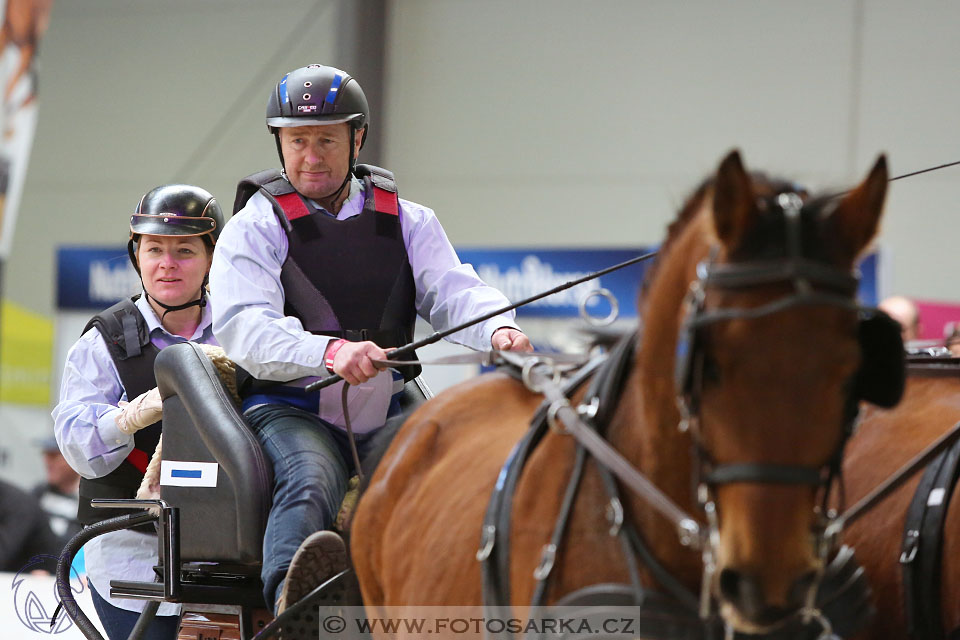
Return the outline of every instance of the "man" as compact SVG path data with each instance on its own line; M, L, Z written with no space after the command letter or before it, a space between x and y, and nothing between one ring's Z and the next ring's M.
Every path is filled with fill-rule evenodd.
M313 64L287 73L269 96L266 124L275 137L283 172L260 172L239 183L234 218L226 225L216 251L211 274L215 335L229 357L250 374L240 382L244 414L274 465L274 500L264 538L264 598L280 612L347 564L343 541L331 531L355 459L344 428L348 416L361 458L367 451L371 435L399 410L397 393L416 371L382 371L373 361L386 359L386 350L411 342L416 313L441 331L508 304L503 294L483 284L471 266L461 264L432 210L399 198L391 172L355 163L368 129L368 103L357 81L340 69ZM450 339L476 349L533 350L509 313L452 335ZM341 404L341 383L309 395L303 389L324 368L341 376L351 385L346 417Z
M919 332L919 311L915 303L907 297L901 296L892 296L885 299L879 303L878 308L886 313L898 322L901 326L902 337L905 344L910 341L918 338Z
M58 545L59 540L50 528L49 520L35 497L16 486L0 479L0 572L17 572L24 568L34 558L41 555L59 555ZM49 564L43 564L43 569L50 569Z
M60 450L55 437L49 436L39 441L46 472L46 480L34 487L32 492L49 518L50 527L59 539L56 549L52 553L57 556L69 540L83 528L77 519L79 495L80 476L67 462Z

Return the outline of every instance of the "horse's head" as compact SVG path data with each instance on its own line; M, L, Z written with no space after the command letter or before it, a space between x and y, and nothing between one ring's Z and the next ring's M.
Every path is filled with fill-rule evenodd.
M663 303L679 312L659 326L676 334L675 380L682 421L694 440L693 474L699 479L701 499L715 514L710 550L715 566L711 586L727 620L740 630L757 631L776 623L803 607L816 587L822 562L818 535L822 528L821 504L839 460L856 408L861 353L854 262L876 231L886 191L888 169L882 156L861 185L840 197L811 198L798 186L747 173L736 151L723 160L714 179L705 183L692 205L696 208L671 240L646 297L648 330L656 330L656 305Z

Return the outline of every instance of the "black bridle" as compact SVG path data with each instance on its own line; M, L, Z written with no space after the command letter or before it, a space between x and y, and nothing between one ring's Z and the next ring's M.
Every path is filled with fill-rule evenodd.
M715 464L702 444L699 415L704 375L705 354L698 336L705 327L727 321L756 319L776 314L798 306L831 306L858 312L864 309L854 301L859 279L848 271L805 258L800 245L800 221L803 202L797 193L788 192L775 195L765 207L773 206L782 210L786 223L787 252L784 258L770 261L716 264L716 249L707 261L698 265L698 279L692 283L685 302L686 316L677 347L677 396L682 418L681 429L692 431L702 471L701 481L710 487L738 482L811 485L821 486L839 471L839 456L835 456L826 467L793 466L755 462L728 464ZM708 290L733 291L783 283L793 288L791 292L758 307L708 309L705 303Z
M706 327L734 320L750 320L771 316L796 307L821 306L841 308L858 314L866 310L855 301L859 278L849 271L804 257L801 241L801 215L804 203L796 192L782 192L758 204L767 211L780 210L785 218L786 249L784 258L716 264L718 249L712 251L709 258L697 266L697 278L691 285L685 300L685 320L678 337L676 368L676 394L681 417L680 430L690 432L694 442L694 468L698 478L698 500L707 515L709 531L705 537L711 549L705 549L705 583L712 578L719 526L717 510L712 496L717 486L736 483L816 486L822 493L814 544L815 555L823 567L832 548L823 533L830 523L826 504L833 482L840 477L843 451L857 414L857 400L852 392L848 398L843 437L828 461L822 466L785 465L753 461L722 464L715 462L704 444L701 420L701 399L705 378L706 355L701 334ZM784 295L757 307L741 308L707 308L706 300L708 291L737 291L770 285L785 285L790 289ZM811 599L819 585L814 584L811 589ZM705 598L701 605L709 606Z

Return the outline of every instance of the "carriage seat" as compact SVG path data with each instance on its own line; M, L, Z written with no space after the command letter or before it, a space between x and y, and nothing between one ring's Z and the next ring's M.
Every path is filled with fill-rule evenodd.
M163 462L166 472L162 473L161 498L180 511L180 556L182 562L198 561L245 565L260 565L263 536L271 503L272 469L255 436L247 425L211 361L197 345L185 343L166 348L157 356L155 373L163 404Z
M218 563L225 566L249 566L258 570L262 560L262 542L272 497L272 469L255 436L247 424L210 360L198 345L183 343L166 348L156 358L155 373L163 404L163 463L168 472L162 475L161 498L179 510L181 563ZM401 405L405 413L432 396L424 381L418 378L405 384Z

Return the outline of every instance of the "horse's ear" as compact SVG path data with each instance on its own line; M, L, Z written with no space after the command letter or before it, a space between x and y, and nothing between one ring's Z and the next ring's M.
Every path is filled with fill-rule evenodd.
M853 259L866 247L876 233L883 208L888 182L888 169L885 155L880 155L865 180L846 195L838 205L832 216L833 239L837 242L841 255Z
M754 211L755 198L749 177L744 167L737 149L727 155L719 166L714 184L713 207L714 226L718 237L728 250L733 250L739 247L752 221L751 216Z

